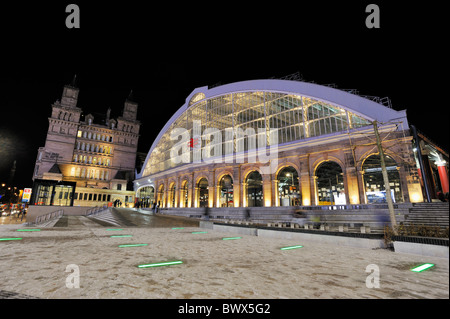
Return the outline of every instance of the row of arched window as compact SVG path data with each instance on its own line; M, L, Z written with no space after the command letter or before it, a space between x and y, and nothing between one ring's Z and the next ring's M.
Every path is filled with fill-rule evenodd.
M109 142L113 142L113 136L109 135L92 132L84 131L79 130L77 136L81 138L91 139L101 141Z
M234 207L238 206L251 207L265 206L262 174L255 170L248 174L243 184L244 190L244 198L239 201L239 194L234 194L233 177L227 174L221 177L218 186L216 203L210 200L209 183L206 177L201 178L196 184L194 189L188 188L188 180L183 180L179 189L175 186L175 182L169 183L167 191L162 183L156 190L151 186L143 187L138 191L137 195L144 203L159 202L162 207L212 207ZM343 171L340 165L333 161L329 160L321 163L315 170L314 186L317 205L348 205L348 192L345 188ZM274 206L293 206L302 205L302 191L297 170L291 166L286 166L277 173L276 180L276 194L277 200ZM364 172L362 181L364 186L366 203L386 203L386 194L383 177L382 177L380 160L378 154L367 157L362 167ZM394 202L403 202L401 183L396 161L387 155L385 159L391 190L391 194ZM192 190L196 194L189 194Z
M58 117L58 119L66 121L71 121L73 119L73 115L72 113L60 111Z
M109 180L109 171L107 170L92 169L88 168L80 167L72 167L70 176L81 178L93 179L100 180Z
M74 154L73 156L73 160L71 161L78 163L91 164L96 165L109 166L111 165L111 161L110 158L106 158L89 156L84 155Z
M130 125L125 125L125 123L122 127L122 131L127 132L133 132L134 126Z
M93 144L81 142L78 141L76 147L77 150L92 152L99 153L107 154L111 154L112 150L112 147L110 146L101 145L97 144Z

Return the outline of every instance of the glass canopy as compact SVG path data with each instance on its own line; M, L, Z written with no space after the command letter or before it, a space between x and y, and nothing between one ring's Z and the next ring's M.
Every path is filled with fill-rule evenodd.
M150 156L142 176L148 176L187 163L195 161L195 152L207 152L212 157L220 157L227 154L256 149L259 138L266 139L266 145L270 145L270 132L276 129L278 133L278 144L282 144L371 125L370 121L340 107L311 98L293 94L263 91L251 91L247 92L236 92L205 99L204 94L196 94L189 103L189 108L176 119L162 136ZM181 154L187 160L180 161Z

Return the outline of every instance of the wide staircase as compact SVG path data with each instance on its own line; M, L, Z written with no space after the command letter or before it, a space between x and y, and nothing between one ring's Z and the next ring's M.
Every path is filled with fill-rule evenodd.
M349 232L361 232L361 227L369 227L371 232L383 233L384 229L384 225L390 223L390 217L387 205L383 204L375 204L373 205L347 205L295 207L255 207L249 208L250 217L249 220L255 224L262 224L281 225L281 227L291 227L291 224L301 223L299 218L295 218L294 213L302 213L304 220L302 222L317 228L323 225L326 230L333 231L337 231L341 228ZM246 208L235 208L209 208L209 219L220 222L246 222ZM162 214L183 216L194 218L204 219L204 208L168 208L160 210ZM395 215L397 223L404 222L404 215L409 213L409 209L413 206L409 203L404 203L400 204L395 204Z
M412 208L409 209L409 213L405 215L405 219L404 224L409 225L440 226L438 227L444 228L449 227L449 202L433 202L431 203L414 203Z

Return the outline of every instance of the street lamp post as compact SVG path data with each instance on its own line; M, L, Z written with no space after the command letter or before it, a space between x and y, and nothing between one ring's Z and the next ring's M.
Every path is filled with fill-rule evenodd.
M377 146L379 151L382 173L382 174L385 186L386 196L386 200L388 205L391 223L393 230L394 234L397 235L397 233L396 226L397 226L394 209L391 195L391 191L387 172L384 157L384 153L381 142L379 134L377 125L377 121L374 121L373 123L375 135L376 136Z

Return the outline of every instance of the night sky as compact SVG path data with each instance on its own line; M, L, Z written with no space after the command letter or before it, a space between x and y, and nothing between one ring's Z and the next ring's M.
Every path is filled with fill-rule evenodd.
M148 2L88 2L74 0L49 4L39 1L2 5L0 13L1 44L0 99L0 182L6 182L14 160L18 163L13 185L21 187L32 187L32 176L38 148L44 146L52 103L61 98L63 86L70 83L75 73L80 91L78 105L85 115L91 112L105 113L110 106L113 118L121 115L124 102L132 88L138 106L138 118L142 123L138 151L147 152L160 130L196 87L247 80L280 77L298 72L307 80L322 84L335 83L339 88L359 90L360 94L391 98L394 110L406 109L409 121L444 149L449 150L448 129L448 104L444 98L446 78L444 71L444 28L439 8L422 7L401 1L346 1L342 4L315 1L309 5L290 2L252 2L243 6L243 2L183 2L180 7L178 2L154 5ZM65 27L66 7L71 2L80 6L80 29L69 29ZM366 7L371 2L380 6L380 29L369 29L365 27Z

